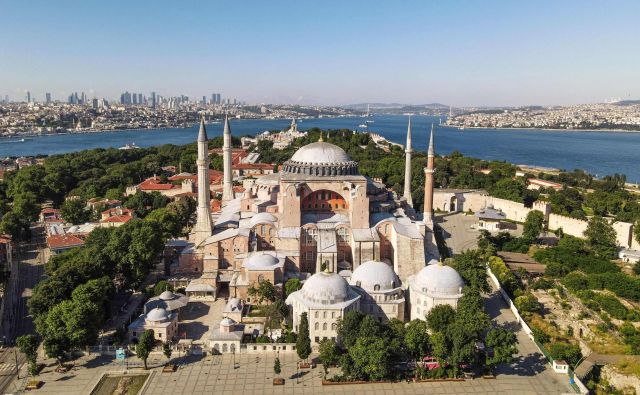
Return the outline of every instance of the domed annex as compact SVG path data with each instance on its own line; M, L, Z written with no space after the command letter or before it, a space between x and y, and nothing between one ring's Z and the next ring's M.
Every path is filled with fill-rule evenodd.
M290 294L285 303L293 307L293 324L297 331L301 314L306 312L309 320L309 331L311 339L317 343L321 340L327 338L335 340L337 336L337 320L343 317L346 312L359 309L359 301L361 296L351 288L347 282L337 273L320 272L309 277L304 283L301 289Z
M454 268L432 260L429 265L425 267L416 275L409 278L410 301L411 307L411 319L425 319L425 315L434 307L441 304L448 304L455 308L458 300L462 297L462 289L464 285L464 281Z
M356 268L351 277L350 283L362 297L360 301L360 310L365 313L372 315L382 322L395 318L400 320L404 320L404 303L405 305L404 293L400 285L400 280L389 264L377 261L367 261Z
M161 308L169 312L178 312L181 308L186 306L189 302L189 298L184 295L179 293L175 293L168 290L165 290L158 296L151 298L145 303L144 310L146 312L150 312L157 308Z
M351 159L343 149L335 145L322 141L318 141L302 147L296 151L289 161L286 161L283 166L283 172L288 173L321 176L329 176L354 175L358 174L357 163Z

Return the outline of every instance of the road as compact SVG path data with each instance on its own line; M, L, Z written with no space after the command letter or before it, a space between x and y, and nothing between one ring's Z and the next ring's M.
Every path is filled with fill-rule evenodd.
M18 247L14 256L15 262L7 289L4 313L2 320L2 338L8 346L13 345L17 337L24 334L35 332L34 323L28 313L27 302L32 293L32 289L42 277L44 270L44 235L42 227L34 227L32 241ZM0 355L0 394L4 392L15 377L16 371L16 356L19 368L26 362L24 356L13 347L6 347Z

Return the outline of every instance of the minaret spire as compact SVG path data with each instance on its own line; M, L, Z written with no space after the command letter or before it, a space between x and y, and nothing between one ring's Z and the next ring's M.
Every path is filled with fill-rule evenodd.
M324 141L323 138L323 131L321 130L320 132L320 136L318 142L322 142Z
M223 180L223 194L222 198L223 202L233 200L232 169L232 163L231 140L231 130L229 122L228 115L225 115L224 131L223 136L223 169L224 173Z
M411 144L412 140L411 133L411 118L409 115L407 134L405 152L405 170L404 191L403 195L409 205L413 206L412 198L411 193L411 179L412 181L411 166L412 148Z
M208 140L205 125L204 118L201 118L200 127L197 140L198 151L197 164L198 191L197 214L197 221L193 230L195 245L199 244L212 234L212 226L210 210L210 188L209 169Z
M432 123L431 128L428 152L428 157L427 166L424 171L425 175L424 202L424 208L423 219L425 224L432 226L433 224L433 175L435 171L434 168L434 126Z

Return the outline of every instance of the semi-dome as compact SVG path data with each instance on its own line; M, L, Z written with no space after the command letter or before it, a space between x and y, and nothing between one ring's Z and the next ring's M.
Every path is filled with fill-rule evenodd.
M265 253L257 254L250 257L245 261L244 267L250 270L273 269L273 267L279 264L279 260L275 256Z
M319 141L304 146L298 149L294 154L289 161L285 162L283 166L283 173L289 173L310 175L325 176L348 175L357 174L357 163L353 161L343 149L333 144L321 141Z
M264 223L272 224L277 221L277 218L271 214L266 212L260 212L262 213L255 214L250 220L250 226L253 227L259 224L266 224Z
M300 292L303 298L308 301L323 304L331 304L343 302L349 298L350 288L346 280L336 273L319 272L309 277L303 285Z
M399 279L391 266L383 262L375 261L367 261L356 268L351 276L350 283L367 291L382 291L394 289L399 287L400 283Z
M415 279L415 285L422 291L434 296L457 296L461 294L464 283L461 277L456 270L449 266L438 263L436 264L431 264L420 270Z
M222 319L220 323L221 326L225 326L227 327L235 325L236 323L233 319L226 317Z
M166 320L169 318L169 314L166 309L159 307L153 309L147 313L146 318L147 321L158 322Z
M160 299L166 301L171 300L177 297L177 295L173 294L171 291L167 290L166 290L159 295Z

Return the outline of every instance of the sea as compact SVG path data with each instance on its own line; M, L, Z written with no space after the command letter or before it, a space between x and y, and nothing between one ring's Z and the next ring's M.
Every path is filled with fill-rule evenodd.
M618 173L625 174L629 182L640 183L640 133L629 132L577 131L568 131L533 129L467 129L461 130L440 125L440 118L429 116L412 116L413 150L426 150L430 128L434 124L435 136L435 146L437 154L449 154L456 150L467 156L490 160L501 160L516 164L555 168L566 170L583 169L598 177ZM144 147L166 144L186 144L196 141L198 125L185 128L167 128L34 136L21 141L17 138L0 139L0 157L11 156L29 156L58 154L93 148L121 147L128 144ZM400 115L375 115L369 118L368 128L361 128L366 118L358 117L346 117L307 119L298 120L298 130L304 130L316 127L324 129L346 129L378 133L393 142L405 144L408 117ZM268 120L264 119L233 119L231 123L232 133L237 136L254 135L269 130L284 130L290 125L291 119ZM210 137L222 135L223 124L207 124L207 132Z

